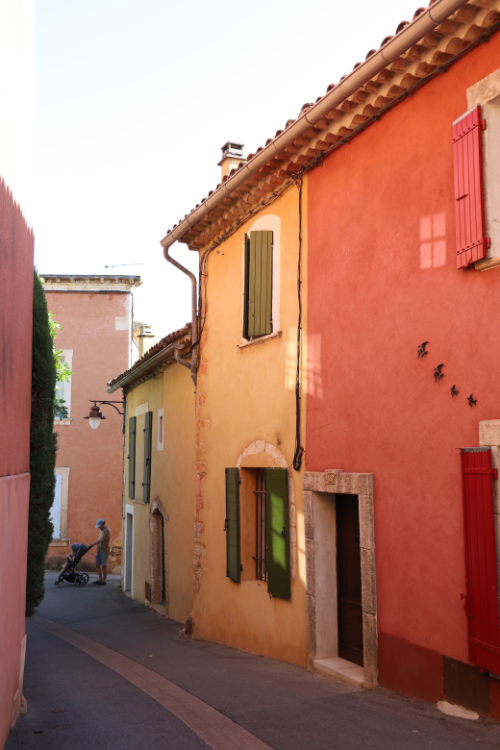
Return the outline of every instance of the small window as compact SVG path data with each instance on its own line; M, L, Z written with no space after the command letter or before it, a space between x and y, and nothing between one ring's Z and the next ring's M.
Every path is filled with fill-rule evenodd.
M255 576L257 580L267 581L267 547L266 524L266 474L265 469L255 469L255 480L256 488L254 491L255 495L256 517L255 553L256 571Z
M243 334L244 339L250 339L271 334L273 330L272 310L273 292L273 231L254 231L245 237L244 256Z
M62 476L60 475L56 475L54 498L50 512L50 516L53 526L53 539L60 539L61 514Z
M53 525L53 540L64 540L67 536L68 491L69 467L56 467L55 472L55 478L54 499L50 511L50 519Z
M55 396L58 400L63 402L67 412L67 417L62 419L58 418L54 420L56 424L70 424L71 416L71 395L72 375L70 375L68 382L60 381L56 381L56 391ZM62 363L68 365L70 372L72 369L73 349L66 349L61 352L59 359Z
M164 409L162 408L158 410L158 416L157 439L157 450L160 451L164 449Z
M65 399L65 387L64 389L65 384L64 381L57 381L56 386L56 399L60 401ZM58 358L61 363L64 364L66 360L64 356L59 356Z
M279 468L245 468L240 478L240 471L236 468L226 468L226 517L225 521L227 562L226 575L238 584L241 580L254 580L267 582L268 594L284 599L291 599L290 575L289 520L288 495L288 470ZM242 501L240 505L240 485L242 490Z

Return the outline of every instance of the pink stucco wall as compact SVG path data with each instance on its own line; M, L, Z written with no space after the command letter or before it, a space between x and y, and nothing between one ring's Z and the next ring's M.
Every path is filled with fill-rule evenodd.
M25 590L28 518L30 474L27 473L12 477L0 477L0 572L0 600L1 604L0 613L0 748L5 740L10 729L13 703L19 683L22 642L25 634Z
M25 601L29 490L30 483L29 458L31 391L32 303L33 289L33 233L27 226L21 211L4 182L0 179L0 456L0 732L0 749L4 744L11 726L13 703L19 685L22 645L25 635Z

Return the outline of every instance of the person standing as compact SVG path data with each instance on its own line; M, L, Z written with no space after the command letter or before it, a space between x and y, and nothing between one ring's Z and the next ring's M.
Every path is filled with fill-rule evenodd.
M97 545L97 551L95 563L99 576L99 580L92 582L96 585L106 585L106 581L108 569L108 556L110 552L110 529L107 527L104 519L99 519L96 524L96 528L100 529L99 537L91 546Z

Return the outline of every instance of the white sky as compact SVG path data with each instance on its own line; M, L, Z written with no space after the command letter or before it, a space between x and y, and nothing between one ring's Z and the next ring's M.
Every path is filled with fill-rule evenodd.
M252 3L151 0L41 0L36 4L37 182L35 237L36 264L40 273L104 274L104 265L138 263L143 266L117 268L115 272L142 275L143 285L136 295L136 319L152 324L158 339L190 320L190 281L164 260L159 242L168 230L220 182L220 147L229 139L245 144L244 154L252 153L290 119L296 117L304 103L313 101L346 74L389 34L394 34L399 21L412 19L417 0L341 1L256 0ZM171 254L193 270L197 270L197 255L177 242Z

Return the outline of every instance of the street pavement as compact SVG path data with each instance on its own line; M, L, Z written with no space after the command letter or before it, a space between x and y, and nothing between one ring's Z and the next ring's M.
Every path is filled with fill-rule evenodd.
M395 750L430 748L441 750L500 747L500 725L483 719L472 721L442 715L436 707L381 689L363 691L319 677L302 668L251 655L214 643L179 639L180 624L159 616L123 594L115 577L104 588L89 584L80 590L68 584L55 588L56 573L46 573L46 595L37 616L26 622L28 635L24 690L29 712L19 720L6 745L6 750L26 749L77 750L195 750L205 748L240 750L267 746L273 750ZM199 709L201 725L206 718L212 737L217 737L218 716L222 727L220 738L206 743L196 718L185 722L177 716L190 716L182 707L183 696ZM168 698L172 711L139 687L146 668ZM81 647L70 644L66 635Z

